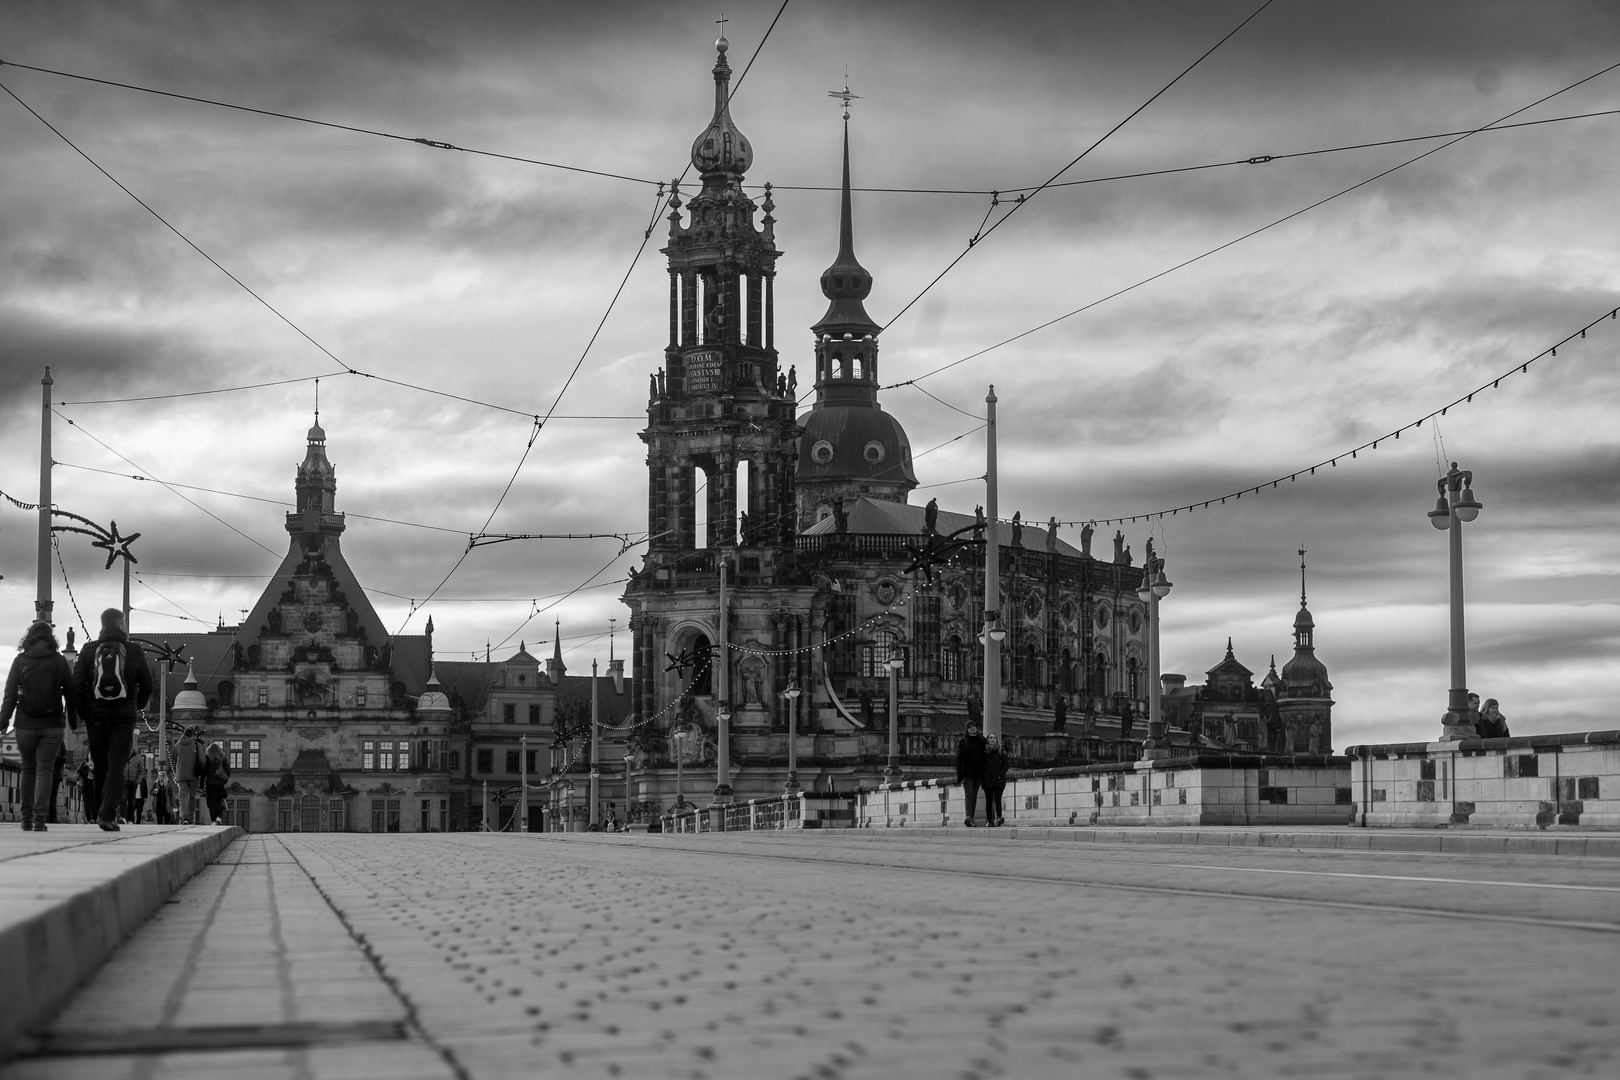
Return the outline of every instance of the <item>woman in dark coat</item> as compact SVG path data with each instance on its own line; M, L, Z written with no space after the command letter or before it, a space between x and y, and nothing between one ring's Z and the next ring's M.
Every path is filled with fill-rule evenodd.
M204 789L209 823L218 825L223 823L224 806L230 771L223 746L218 742L212 742L207 748L202 761L200 779Z
M997 734L986 735L986 746L983 759L982 786L985 795L987 826L1004 826L1002 800L1009 763L1003 742Z
M78 702L72 668L61 654L50 624L37 621L31 625L19 644L19 653L11 664L0 705L0 732L14 720L22 765L21 784L21 826L24 831L45 831L50 810L54 766L63 745L65 724L78 729Z

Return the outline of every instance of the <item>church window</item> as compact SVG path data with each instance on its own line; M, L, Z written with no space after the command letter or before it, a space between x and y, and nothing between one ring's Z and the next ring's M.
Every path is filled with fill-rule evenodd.
M1136 634L1140 632L1143 624L1143 615L1140 609L1134 607L1130 613L1128 621L1130 630L1132 634Z
M363 771L370 771L376 769L376 742L372 740L364 740L362 744L362 762L361 767Z
M1109 624L1112 613L1108 605L1103 603L1099 603L1096 608L1095 619L1096 624L1099 629L1106 628Z
M1127 661L1128 694L1130 698L1135 699L1140 696L1139 675L1139 666L1136 657L1130 657Z
M863 367L861 359L858 356L851 359L851 374L852 378L859 379L863 377Z
M481 774L489 774L493 772L493 749L479 748L476 752L476 771Z
M813 445L811 452L812 459L819 464L828 464L834 456L834 449L831 443L825 440L820 440Z
M695 670L689 669L681 674L681 678L690 680L687 691L696 696L704 696L713 694L711 647L710 639L704 634L696 633L691 640L691 656L695 664Z
M1075 675L1073 659L1069 650L1065 649L1060 653L1060 690L1065 693L1073 693L1075 689Z
M504 703L502 706L502 714L503 722L507 724L514 724L516 721L516 707L514 703Z
M1029 642L1026 646L1025 657L1025 669L1023 675L1026 685L1036 687L1044 685L1041 676L1041 665L1039 653L1035 644Z
M1094 695L1102 696L1107 694L1107 678L1108 660L1106 654L1099 652L1094 656L1092 669L1089 679L1088 692Z
M886 451L881 442L874 440L867 443L863 449L863 456L868 463L875 465L882 463L886 456Z
M519 773L519 752L516 750L509 750L505 752L505 773L514 775Z

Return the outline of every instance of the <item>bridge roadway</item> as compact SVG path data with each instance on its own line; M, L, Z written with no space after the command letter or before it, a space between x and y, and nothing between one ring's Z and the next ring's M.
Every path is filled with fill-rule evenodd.
M233 842L115 953L50 1028L0 1071L0 1080L280 1080L490 1080L507 1077L764 1078L1449 1077L1620 1076L1620 859L1591 857L1286 850L1041 841L1000 830L928 834L849 832L702 835L251 835Z

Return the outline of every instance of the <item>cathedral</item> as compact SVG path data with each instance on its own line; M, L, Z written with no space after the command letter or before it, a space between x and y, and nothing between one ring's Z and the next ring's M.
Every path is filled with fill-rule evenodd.
M631 749L645 762L690 761L709 771L717 797L762 796L793 786L844 787L880 782L893 712L902 773L949 774L962 725L982 708L985 542L1000 548L1002 723L1017 764L1028 767L1136 759L1146 732L1149 693L1143 572L1116 534L1112 559L1093 557L1088 526L1077 549L1046 528L911 504L918 481L905 428L880 402L880 331L864 306L875 280L856 254L846 110L837 255L819 278L828 308L810 330L811 400L800 400L797 365L784 365L773 330L777 264L771 184L758 204L744 190L755 151L730 114L727 45L722 37L714 70L714 112L690 152L701 186L684 204L678 189L670 198L668 333L662 369L651 374L647 407L648 551L624 592L633 636ZM1295 629L1300 652L1285 671L1257 689L1234 669L1218 666L1203 689L1168 676L1168 700L1185 701L1170 736L1175 744L1257 751L1292 749L1329 747L1327 674L1311 652L1310 613L1302 607ZM1240 723L1218 723L1205 698L1254 706ZM918 558L931 548L949 557Z

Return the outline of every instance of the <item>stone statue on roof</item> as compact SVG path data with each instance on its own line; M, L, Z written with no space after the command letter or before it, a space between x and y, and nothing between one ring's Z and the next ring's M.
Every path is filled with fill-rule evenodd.
M1091 557L1091 542L1095 531L1092 523L1088 522L1082 526L1081 535L1081 545L1083 557Z
M1113 540L1114 546L1114 563L1125 563L1125 554L1124 537L1121 530L1116 530L1116 534Z
M931 498L925 506L925 523L924 530L927 535L937 535L938 509L937 498Z
M1054 515L1049 520L1047 524L1046 551L1055 553L1057 549L1057 536L1058 524Z
M1023 546L1021 545L1023 527L1020 510L1015 512L1011 520L1011 546L1015 548Z

